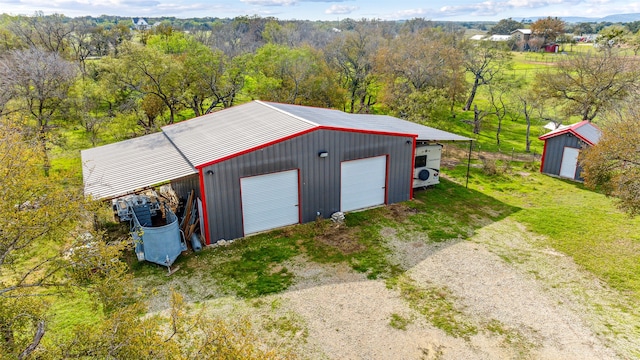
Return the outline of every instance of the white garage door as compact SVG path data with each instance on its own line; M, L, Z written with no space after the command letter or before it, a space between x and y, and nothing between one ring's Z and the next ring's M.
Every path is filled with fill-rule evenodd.
M562 177L574 179L577 167L577 162L579 151L579 149L575 148L565 147L563 153L562 161L559 175Z
M245 235L288 225L299 223L298 170L291 170L282 172L250 177L241 179L241 193L244 231Z
M348 211L380 205L385 203L386 185L386 155L358 160L341 162L341 211Z

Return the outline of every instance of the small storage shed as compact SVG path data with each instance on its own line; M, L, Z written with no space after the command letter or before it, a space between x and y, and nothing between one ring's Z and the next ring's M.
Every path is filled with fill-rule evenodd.
M542 158L540 171L543 173L579 181L583 181L581 174L582 170L578 163L578 157L580 150L587 146L593 146L599 141L601 134L600 129L589 121L586 120L569 126L563 126L538 138L544 141L544 148Z
M288 225L313 221L318 215L326 218L336 211L350 211L412 199L415 148L418 142L453 141L468 141L472 139L388 116L349 114L336 110L254 101L176 124L163 127L162 132L82 151L85 193L101 199L115 198L142 188L169 181L183 198L193 188L198 195L199 211L207 244L223 239L232 239Z

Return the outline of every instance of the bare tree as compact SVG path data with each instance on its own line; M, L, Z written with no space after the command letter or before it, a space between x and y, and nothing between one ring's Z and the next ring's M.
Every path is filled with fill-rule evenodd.
M11 31L17 36L29 47L43 48L50 52L63 53L66 51L69 39L74 30L73 24L65 21L65 15L57 14L46 16L41 12L36 12L34 16L26 17L20 17L19 20L10 24Z
M84 19L75 25L74 32L70 34L69 41L69 45L73 53L73 57L78 63L81 71L83 75L86 75L86 67L85 60L90 56L95 53L93 46L92 39L95 27L93 23L88 20Z
M558 62L557 66L537 74L533 87L538 92L539 96L556 100L560 102L561 108L566 116L581 116L582 119L591 121L602 111L616 105L638 88L637 79L640 74L640 68L635 59L618 55L614 52L606 51L598 54L592 53L580 54L568 59Z
M474 110L473 129L473 133L475 134L479 134L481 129L482 120L488 115L488 112L479 110L477 105L474 105Z
M44 167L47 174L50 166L48 154L49 133L52 128L52 121L57 113L61 108L68 95L68 91L76 76L76 66L63 59L58 53L45 51L34 48L25 50L18 50L10 52L7 58L1 61L7 69L4 73L4 82L10 86L20 105L20 109L31 116L36 122L36 132L44 158Z
M509 90L502 82L501 85L490 85L488 88L491 112L497 118L498 122L496 130L496 144L500 147L500 136L502 128L502 122L509 112L507 99Z
M521 113L524 117L526 123L525 142L525 150L527 153L530 152L531 139L530 136L532 120L532 117L534 110L537 106L537 100L526 91L523 93L517 94L516 97L518 101Z
M11 74L12 70L7 62L0 59L0 118L8 112L7 105L10 100L14 97L15 93L14 89L11 83Z
M466 71L472 74L473 78L473 82L469 96L463 109L467 111L471 108L479 87L490 84L502 71L509 66L511 57L509 53L500 47L500 45L492 42L481 42L467 45L464 57L464 64Z

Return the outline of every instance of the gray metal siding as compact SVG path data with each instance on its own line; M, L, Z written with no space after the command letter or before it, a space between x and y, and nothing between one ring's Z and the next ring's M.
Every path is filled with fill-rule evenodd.
M192 189L194 192L195 196L200 197L200 189L199 178L198 173L194 175L174 180L171 181L171 186L178 196L178 197L187 200Z
M209 220L210 240L214 242L220 239L231 239L243 236L240 178L250 176L295 169L299 169L301 217L302 222L309 222L315 220L317 213L326 218L340 209L340 162L388 154L387 204L409 200L412 182L413 150L411 137L377 135L342 131L318 130L204 168L207 213ZM322 159L318 155L322 150L329 153L328 157ZM213 170L213 174L206 173Z
M571 133L565 134L553 137L546 140L547 144L545 149L543 173L559 176L564 149L565 147L569 147L581 149L583 142ZM582 170L579 165L576 172L576 180L582 180L580 175Z

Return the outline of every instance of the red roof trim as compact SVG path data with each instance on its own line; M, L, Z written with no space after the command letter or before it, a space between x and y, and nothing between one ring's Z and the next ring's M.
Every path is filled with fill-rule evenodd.
M546 157L547 141L545 140L544 144L544 148L543 150L541 162L540 169L540 173L543 173L544 165Z
M414 199L414 191L413 184L414 178L413 180L414 175L414 171L416 152L417 141L417 137L413 139L412 148L412 159L411 164L414 166L411 166L410 173L411 174L410 179L410 199Z
M205 240L206 244L209 245L211 244L209 229L209 225L207 209L206 198L206 191L205 187L203 170L198 168L199 174L200 189L200 193L202 204L202 215L204 220Z
M413 134L390 132L370 130L362 130L358 129L324 126L317 126L317 127L309 129L263 144L233 154L195 166L196 169L200 170L205 167L221 162L252 152L274 145L317 130L326 130L350 132L377 135L397 136L404 137L412 137L416 139L418 135L417 134Z

